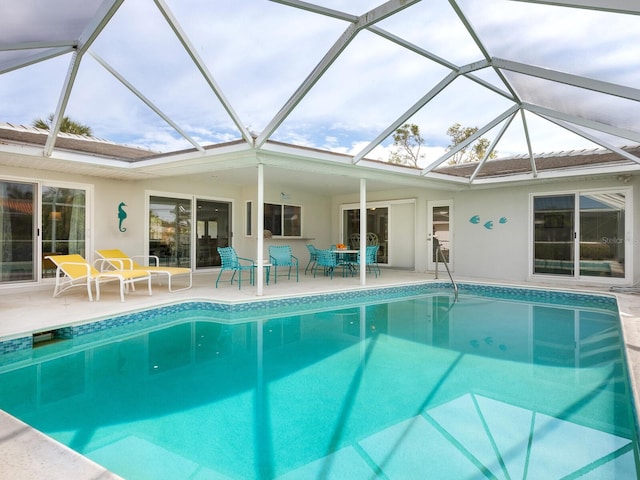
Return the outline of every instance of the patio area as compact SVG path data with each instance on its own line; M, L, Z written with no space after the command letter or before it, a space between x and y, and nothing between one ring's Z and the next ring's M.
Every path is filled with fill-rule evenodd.
M141 287L125 296L125 302L120 302L117 282L110 282L101 287L101 300L88 302L86 290L80 287L64 293L56 298L52 298L54 283L42 285L31 289L19 288L0 291L0 309L2 316L0 323L0 338L5 339L20 337L62 326L80 323L113 316L118 314L151 308L182 301L199 300L226 302L242 302L281 297L336 292L352 289L371 288L387 286L420 283L433 280L434 275L403 270L383 269L382 274L376 277L372 274L367 275L365 287L360 286L360 276L342 276L339 271L332 279L318 272L315 277L301 268L299 282L280 277L275 284L272 278L269 285L263 285L263 296L257 296L257 287L249 284L248 275L244 273L242 288L238 289L237 278L232 285L228 282L232 272L224 272L218 288L214 287L219 270L194 273L193 278L193 288L170 293L165 282L159 285L157 278L153 280L153 296L148 296L146 288ZM182 279L176 277L174 287L178 288Z

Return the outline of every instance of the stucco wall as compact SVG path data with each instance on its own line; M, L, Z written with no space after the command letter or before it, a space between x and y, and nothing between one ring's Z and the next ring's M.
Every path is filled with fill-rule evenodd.
M530 198L531 194L559 194L602 189L615 189L632 187L632 183L627 184L614 178L576 181L566 181L541 184L540 182L516 187L500 187L459 192L454 196L454 231L455 257L454 272L460 276L501 279L510 281L523 282L533 279L530 274L532 253L529 246L530 232L532 224ZM568 278L548 276L537 276L538 281L542 280L560 285L568 283L586 283L593 284L610 283L611 279L594 277L590 278L586 277L578 281ZM628 256L633 256L631 267L635 276L634 281L638 281L638 261L634 245L638 243L627 237L626 251ZM633 215L633 231L637 232L639 227L637 215ZM638 199L633 197L634 212L638 210ZM476 215L480 218L477 224L469 220ZM485 227L485 222L493 222L490 228ZM500 223L502 217L504 223Z
M531 223L530 198L531 194L554 194L581 191L637 187L640 182L631 179L628 183L616 177L603 177L585 180L553 181L539 181L517 186L494 186L490 188L463 188L456 192L422 189L401 189L367 193L367 202L406 199L415 199L415 230L414 234L415 270L422 272L427 271L427 201L452 201L453 274L459 277L491 279L519 282L526 282L532 280L530 269L532 254L529 244ZM342 228L340 210L341 205L359 203L359 193L333 197L332 202L332 236L338 238ZM582 284L594 284L611 283L611 279L594 277L576 280L555 276L537 277L536 280L561 285L569 283ZM630 266L632 270L634 283L640 281L640 255L635 255L640 239L627 238L627 256L633 256ZM394 226L396 236L411 235L411 229L398 224ZM640 216L634 213L632 229L635 233L640 231ZM640 210L640 200L636 194L632 199L633 213Z
M149 193L162 196L191 197L232 202L232 243L241 256L256 258L257 242L255 234L257 222L255 214L253 220L253 237L245 236L245 215L246 201L257 202L257 189L228 185L213 181L211 177L206 176L174 177L140 181L126 181L19 168L3 168L0 177L18 181L62 183L87 187L91 194L92 207L87 211L88 238L86 259L90 261L95 259L95 249L119 248L131 255L141 255L146 253L147 234L146 230L148 213L146 200ZM331 240L331 220L330 198L301 190L287 188L271 183L265 189L265 201L271 203L284 203L303 206L303 239L265 240L265 246L289 243L303 268L309 259L306 243L330 244ZM122 202L126 204L124 208L127 216L122 225L127 231L119 231L118 205ZM290 197L283 201L279 194L285 190Z
M285 187L277 183L270 183L265 186L264 199L265 203L284 204L302 207L302 238L279 238L264 239L265 255L265 260L268 260L268 246L273 245L290 245L294 256L298 257L299 263L302 270L308 264L309 254L306 245L311 244L318 246L331 244L331 221L332 215L330 197L314 194L302 189L296 189L289 186ZM254 210L252 230L254 234L250 237L244 235L244 227L236 229L239 233L234 240L238 252L242 252L252 259L257 257L257 238L255 234L257 228L257 188L247 188L243 193L241 225L245 224L244 210L246 201L252 201ZM281 192L285 192L289 198L284 199L280 197Z
M367 193L368 202L390 202L398 215L390 219L390 249L402 249L396 265L422 272L427 271L428 234L427 229L427 205L429 201L452 201L453 273L459 277L473 277L522 282L530 280L531 249L529 245L531 222L530 194L554 194L606 188L627 188L631 196L633 187L640 186L640 181L611 176L579 181L537 181L515 187L461 188L456 192L429 189L405 188ZM95 249L119 247L132 255L145 254L147 237L146 226L147 211L146 199L149 192L162 195L230 201L233 207L232 220L233 244L242 256L257 258L257 218L254 213L252 236L245 236L245 201L257 202L257 188L222 184L205 175L137 181L124 181L18 168L2 168L1 177L26 181L47 181L88 186L93 199L93 207L88 213L89 236L88 259L93 261ZM303 209L303 239L266 239L265 246L290 243L303 268L308 260L307 242L322 247L341 241L342 222L340 206L359 203L359 191L348 195L325 196L289 187L272 180L265 187L265 202L300 205ZM635 254L640 237L631 235L625 239L634 283L640 281L640 255ZM125 232L118 231L118 204L124 201L127 217L123 224ZM635 233L640 231L640 217L634 214L631 227ZM561 285L574 280L555 277L544 280ZM633 213L640 210L640 196L636 195L632 198ZM288 199L282 200L280 192L286 192ZM593 278L585 280L595 283L603 279Z
M526 281L528 268L527 242L528 234L528 191L521 189L498 189L460 192L454 196L453 217L453 254L454 258L453 269L456 275L491 278L505 278L516 281Z

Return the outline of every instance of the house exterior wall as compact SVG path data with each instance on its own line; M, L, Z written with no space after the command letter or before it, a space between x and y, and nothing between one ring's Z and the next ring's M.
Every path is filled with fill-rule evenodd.
M482 188L465 189L455 192L420 189L401 189L367 193L367 202L407 199L415 199L415 226L399 222L392 227L397 238L411 236L413 231L413 247L415 258L415 271L427 272L427 256L429 250L427 224L427 202L452 200L453 204L452 221L452 232L453 252L452 271L456 277L491 279L514 282L541 281L559 286L569 284L623 284L621 280L593 277L576 280L562 276L531 276L532 251L530 244L532 222L531 195L550 194L607 189L627 189L631 197L632 225L627 225L627 231L640 232L640 218L637 214L640 200L633 192L640 182L631 178L628 184L614 176L579 180L549 181L540 180L516 186L497 186ZM627 266L632 276L625 284L640 282L640 255L635 254L640 239L636 233L631 233L632 238L627 238L627 255L633 257ZM341 227L340 206L359 202L359 194L335 196L332 201L334 216L332 223L332 237L339 238ZM478 224L469 221L476 216L480 217Z
M413 269L426 273L429 248L427 225L427 202L432 201L451 201L453 205L452 217L453 273L460 278L474 277L519 282L533 280L530 275L531 251L531 194L552 194L603 189L627 189L632 200L632 221L626 230L640 232L640 217L634 213L640 210L640 195L632 195L640 181L632 177L626 181L614 176L575 181L540 180L516 186L498 186L483 188L463 189L456 192L430 189L406 188L367 192L367 202L386 202L390 204L390 258L394 266ZM233 244L241 256L257 258L257 186L243 187L213 183L207 176L192 176L126 181L67 174L51 171L7 167L2 169L0 177L28 181L63 182L90 186L93 193L92 207L88 213L89 237L87 258L93 261L95 249L119 247L134 256L147 253L147 197L150 192L161 195L222 200L233 202L232 216ZM303 210L302 238L265 239L264 246L290 244L303 269L308 260L307 242L322 248L341 241L342 227L341 206L359 204L359 191L346 195L320 195L276 183L267 183L265 187L265 202L301 206ZM632 275L624 284L640 282L640 255L636 254L639 239L637 234L629 234L626 239L626 250L631 262L627 267ZM611 279L590 278L579 281L558 276L544 276L543 281L559 284L612 283ZM254 202L252 236L245 235L247 201ZM118 231L118 205L124 201L127 217L123 224L125 232ZM284 200L279 196L285 190L289 198ZM470 218L478 216L479 222L471 222Z
M88 235L86 259L92 263L95 259L95 249L119 248L131 256L148 254L148 205L147 200L149 195L183 198L194 198L232 202L232 244L241 256L255 259L257 255L257 208L257 187L243 187L214 183L208 176L189 176L127 181L79 175L72 175L49 171L6 167L0 173L0 178L28 182L76 184L90 188L93 193L87 213ZM306 266L309 258L307 243L326 245L331 243L331 197L316 194L271 183L265 186L265 203L285 204L302 206L302 238L264 239L265 258L268 262L268 246L290 244L294 255L298 257L302 270ZM252 236L246 236L246 201L254 202ZM118 205L124 203L127 216L121 225L127 230L119 231ZM281 199L280 194L284 190L290 197L286 200Z
M456 254L455 271L456 275L520 282L532 280L531 272L532 252L530 243L532 226L531 195L559 194L590 191L626 189L626 195L631 195L631 225L627 225L626 254L631 260L626 267L633 283L638 282L637 233L640 226L637 216L638 198L632 193L638 182L623 183L619 179L607 177L576 181L535 182L526 185L459 192L454 196L455 222L454 229ZM573 284L620 284L624 281L603 277L584 277L579 280L562 276L536 275L535 279L560 285ZM475 214L481 218L478 224L469 221ZM485 221L493 221L492 228L485 228ZM500 223L500 218L504 218L506 223Z
M264 203L284 204L302 207L302 238L264 238L265 261L268 261L268 247L272 245L290 245L294 256L298 258L300 267L304 269L309 259L309 254L306 245L311 244L319 247L331 244L331 221L332 217L330 197L315 194L302 189L293 189L289 186L285 187L277 183L265 182ZM241 219L242 228L236 230L243 235L236 235L234 243L238 251L250 258L257 258L257 238L255 234L257 230L257 187L244 189L242 196ZM244 226L246 221L245 210L247 201L252 201L253 208L252 236L245 236ZM283 200L279 194L286 191L288 198Z
M401 188L391 190L367 192L367 203L378 202L387 202L391 203L389 233L389 255L394 267L411 268L419 272L427 272L427 254L429 246L427 239L427 202L434 200L444 201L453 199L454 192L421 189L417 188ZM342 219L340 215L341 206L359 203L359 194L354 194L335 196L332 200L332 211L334 215L332 223L332 237L339 242L342 229ZM407 211L406 202L411 202L413 209L412 215ZM410 254L413 258L412 263L406 258ZM414 217L409 224L409 217Z
M454 259L453 270L458 276L503 279L513 281L526 281L528 272L529 203L529 190L522 188L502 188L459 192L454 196L453 211L453 243ZM480 218L478 223L471 223L471 217ZM506 219L506 223L500 223L501 218Z

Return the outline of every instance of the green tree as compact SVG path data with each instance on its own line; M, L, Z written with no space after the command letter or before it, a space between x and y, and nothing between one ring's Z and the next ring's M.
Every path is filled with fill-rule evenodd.
M477 162L483 159L490 147L490 141L482 136L473 143L462 149L452 156L448 163L452 165L466 163ZM478 127L462 127L459 123L455 123L447 129L447 133L452 139L451 144L447 147L447 151L452 150L478 131ZM493 150L488 158L492 159L497 157L497 152Z
M86 136L92 136L92 129L88 126L75 121L66 116L62 120L60 128L60 132ZM54 114L51 114L45 119L40 118L33 121L32 126L46 130L50 130L54 118Z
M424 155L420 153L420 149L424 144L424 140L420 133L420 128L416 125L407 123L398 128L393 135L394 145L393 143L394 150L390 153L389 162L391 163L407 165L418 167L419 160L423 159Z

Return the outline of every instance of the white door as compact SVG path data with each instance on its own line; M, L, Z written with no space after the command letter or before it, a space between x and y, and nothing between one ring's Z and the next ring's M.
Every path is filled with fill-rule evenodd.
M439 244L443 255L448 264L450 269L453 269L453 257L452 242L453 234L452 227L453 201L428 201L427 237L427 246L428 250L427 257L427 266L428 270L435 270L436 254L436 245ZM442 258L439 257L437 261L442 262Z

